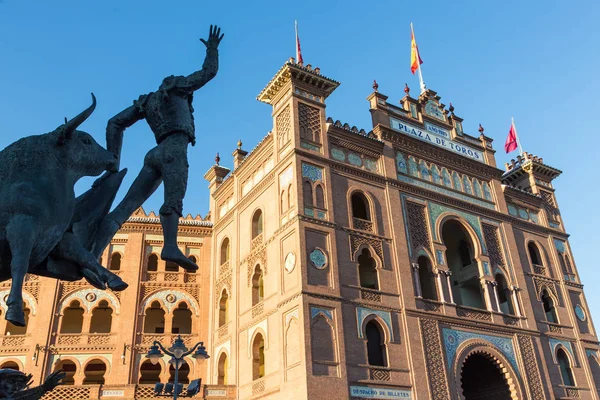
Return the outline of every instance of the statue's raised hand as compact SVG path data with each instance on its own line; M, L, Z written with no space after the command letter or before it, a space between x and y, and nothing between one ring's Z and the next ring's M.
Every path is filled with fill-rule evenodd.
M46 392L47 392L52 390L61 383L59 382L67 375L62 370L58 370L49 375L46 379L42 386Z
M224 36L225 35L220 33L220 29L219 27L215 25L216 26L211 25L210 28L208 40L200 39L201 42L209 49L217 49L219 45L221 40L222 40Z

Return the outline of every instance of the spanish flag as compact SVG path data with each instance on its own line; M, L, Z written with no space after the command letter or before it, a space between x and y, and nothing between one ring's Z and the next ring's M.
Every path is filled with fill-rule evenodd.
M412 29L412 23L411 26L411 71L413 75L415 72L423 62L420 56L417 44L416 43L414 32Z

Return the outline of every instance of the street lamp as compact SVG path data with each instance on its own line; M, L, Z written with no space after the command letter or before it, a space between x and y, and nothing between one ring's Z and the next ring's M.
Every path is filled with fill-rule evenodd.
M160 358L162 358L165 354L172 357L169 363L174 367L175 371L173 396L173 400L177 400L180 391L178 381L178 371L185 362L184 358L193 353L192 357L201 363L210 357L207 352L203 342L196 343L190 350L185 345L184 341L179 334L172 346L168 350L158 341L154 341L146 357L150 360L152 364L157 364ZM170 394L165 390L165 394Z

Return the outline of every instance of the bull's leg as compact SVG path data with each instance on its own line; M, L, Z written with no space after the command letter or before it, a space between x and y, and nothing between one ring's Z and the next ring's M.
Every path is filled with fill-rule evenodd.
M91 284L101 289L105 289L104 282L107 282L109 288L116 291L125 290L128 286L120 277L104 268L90 252L85 249L74 234L67 232L57 247L60 256L79 265L84 276Z
M21 215L17 215L11 219L6 228L7 240L12 254L11 269L12 284L7 304L8 308L5 319L17 326L25 326L25 320L23 308L22 287L24 279L29 267L30 258L34 243L34 239L37 235L35 222L32 217Z
M159 149L155 148L148 153L145 160L145 164L124 198L116 208L104 218L97 233L92 252L93 256L98 259L110 242L115 234L121 226L156 190L162 181L161 175L159 171L150 165L149 159L154 157L153 153Z

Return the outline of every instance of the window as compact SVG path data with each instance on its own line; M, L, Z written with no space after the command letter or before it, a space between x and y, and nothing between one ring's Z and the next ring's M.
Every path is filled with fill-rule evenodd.
M253 374L253 381L262 378L265 374L265 359L264 348L265 344L262 334L258 333L255 338L253 342L252 348L253 368L252 370Z
M60 333L82 333L83 319L84 310L81 306L79 302L75 300L71 302L69 306L64 310L62 320L61 326Z
M479 270L477 264L474 260L474 246L470 235L464 225L457 220L452 219L445 222L442 227L442 239L443 243L446 247L446 258L449 269L452 273L451 278L451 287L453 298L456 304L483 309L486 308L482 292L482 288L480 282Z
M142 364L140 368L140 373L139 384L154 384L160 381L160 375L162 371L162 367L160 363L154 364L149 360L145 360Z
M148 258L147 267L147 271L152 272L154 272L158 270L158 256L155 254L150 254L150 255Z
M151 304L151 307L147 309L144 319L144 333L164 333L165 316L165 312L158 301L156 301Z
M368 249L363 249L361 253L358 258L359 264L359 274L360 286L366 288L374 289L378 289L376 263Z
M218 325L219 327L223 326L227 323L228 319L228 295L225 289L222 292L220 301L219 302L219 318Z
M189 376L190 370L189 363L188 365L187 362L180 366L180 368L178 374L178 383L181 384L189 384ZM170 383L174 383L175 371L174 365L170 365L169 370L169 377L168 382Z
M5 334L8 335L25 335L27 332L27 328L29 321L30 311L27 307L25 303L23 303L23 307L25 316L25 326L21 327L22 326L17 326L8 321L6 323Z
M547 321L553 323L558 323L558 320L553 299L550 297L546 289L543 289L541 296L541 298L545 315Z
M182 302L178 306L173 312L172 327L171 333L178 334L192 334L192 314L188 307L186 303Z
M318 184L315 187L316 207L323 209L325 209L324 191L322 185Z
M575 386L575 384L573 376L569 359L565 352L562 348L559 348L556 353L556 357L559 367L563 383L566 386Z
M255 272L252 278L252 307L263 301L264 297L264 288L263 273L259 264L255 268Z
M227 385L228 379L227 380L228 370L228 362L227 355L223 352L219 358L218 365L218 375L217 384L220 385Z
M90 326L90 333L111 333L112 315L113 311L106 300L101 300L97 307L93 309L92 314Z
M509 314L514 315L514 308L511 299L511 292L506 281L506 280L502 274L498 274L494 277L497 284L496 288L498 297L499 307L500 311L505 314Z
M177 272L179 271L179 267L178 264L175 263L170 261L167 261L165 265L165 271L168 272Z
M385 358L385 344L383 340L384 336L381 327L377 322L373 321L368 322L365 328L365 332L367 340L367 344L368 364L375 366L386 366Z
M357 218L370 221L371 220L368 207L368 202L364 194L358 192L354 192L351 197L352 215L355 218Z
M100 360L91 360L85 367L84 372L85 378L84 376L83 384L104 384L105 382L104 376L107 368L105 363Z
M417 262L419 266L419 279L421 287L421 296L426 299L437 300L437 295L435 277L433 273L431 264L428 258L424 256L418 258Z
M230 243L229 238L226 237L222 242L221 244L220 257L220 265L221 265L229 261L230 253Z
M527 248L528 246L528 248L531 264L543 266L542 260L538 248L533 242L529 242Z
M121 254L119 253L113 253L111 256L110 265L109 269L113 271L118 271L120 270L121 262Z
M313 189L312 185L310 181L305 180L303 183L303 196L304 204L306 205L313 206Z
M62 360L57 362L54 368L54 371L61 370L67 375L62 379L61 384L64 385L75 385L74 376L77 370L77 366L73 361L67 360Z
M263 217L262 212L259 208L254 214L252 220L252 240L263 233Z
M20 370L19 365L15 362L11 361L7 361L9 362L6 362L1 365L0 364L0 369L9 369L18 371Z

